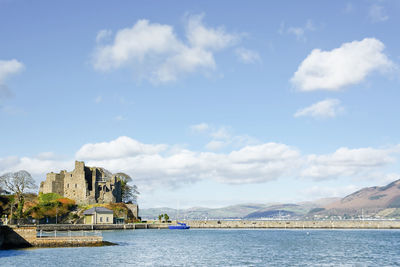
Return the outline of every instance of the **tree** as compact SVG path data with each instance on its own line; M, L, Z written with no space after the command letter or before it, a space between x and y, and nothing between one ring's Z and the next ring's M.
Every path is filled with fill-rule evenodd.
M166 222L170 221L169 220L169 216L166 214L164 214L165 223Z
M117 179L121 182L121 187L122 201L126 203L127 202L131 202L136 203L137 199L137 195L141 194L138 190L136 185L130 185L129 183L133 181L133 180L128 174L122 173L116 173L115 175Z
M163 217L163 215L162 214L158 216L159 222L161 222Z
M19 220L22 216L23 212L24 200L24 194L27 190L32 189L36 189L37 187L33 178L27 171L22 170L14 173L13 172L7 173L1 176L0 177L0 186L5 188L5 189L10 191L15 194L16 200L18 204L16 214ZM13 216L11 213L11 220Z

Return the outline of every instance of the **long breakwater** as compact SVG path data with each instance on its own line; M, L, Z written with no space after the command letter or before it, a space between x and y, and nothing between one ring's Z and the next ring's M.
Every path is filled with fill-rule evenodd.
M300 220L271 220L255 221L233 220L232 221L226 220L204 220L202 221L186 221L187 224L191 226L191 228L255 228L288 229L353 229L400 229L400 220L320 220L316 221Z
M243 220L184 220L184 222L192 228L249 228L294 229L300 229L304 228L311 229L400 229L400 220L259 220L255 221ZM59 230L63 231L96 230L112 230L135 229L166 229L170 225L176 225L175 220L171 223L160 223L156 221L150 221L152 222L129 224L119 224L76 225L67 224L49 225L38 225L37 230Z

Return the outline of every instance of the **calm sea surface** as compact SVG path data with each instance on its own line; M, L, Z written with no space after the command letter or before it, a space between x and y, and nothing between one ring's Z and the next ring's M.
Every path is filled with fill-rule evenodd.
M305 266L309 265L324 266L400 266L400 230L219 230L212 230L194 229L192 230L141 230L103 231L104 240L115 242L120 246L85 248L70 248L32 249L0 251L0 266L126 266L130 265L145 266Z

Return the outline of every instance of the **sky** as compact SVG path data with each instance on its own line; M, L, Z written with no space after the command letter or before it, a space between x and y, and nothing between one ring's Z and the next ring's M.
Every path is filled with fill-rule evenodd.
M161 207L218 207L246 203L300 202L327 197L341 197L367 186L383 185L400 178L400 122L400 42L398 26L400 22L400 1L390 0L330 1L45 1L0 0L0 174L22 170L29 171L39 185L49 171L73 170L75 160L85 161L86 165L103 167L113 172L125 172L131 176L141 193L138 200L140 208Z

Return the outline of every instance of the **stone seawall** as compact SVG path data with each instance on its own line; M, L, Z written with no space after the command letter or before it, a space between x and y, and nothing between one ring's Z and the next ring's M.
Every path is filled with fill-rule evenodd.
M37 228L30 226L0 226L0 249L11 249L31 247L66 247L89 246L93 246L114 245L111 243L103 240L102 236L78 236L56 237L37 237Z
M31 247L33 242L36 240L36 227L18 227L0 226L0 249L19 248Z
M255 228L288 229L301 229L305 228L310 229L314 228L317 229L400 229L400 221L388 220L353 220L331 221L327 220L325 221L312 221L290 220L247 221L225 221L209 220L207 221L184 221L192 228Z
M32 246L37 247L76 247L97 246L101 246L107 244L107 242L104 242L101 236L75 236L71 237L47 237L37 238L33 243L32 241Z

